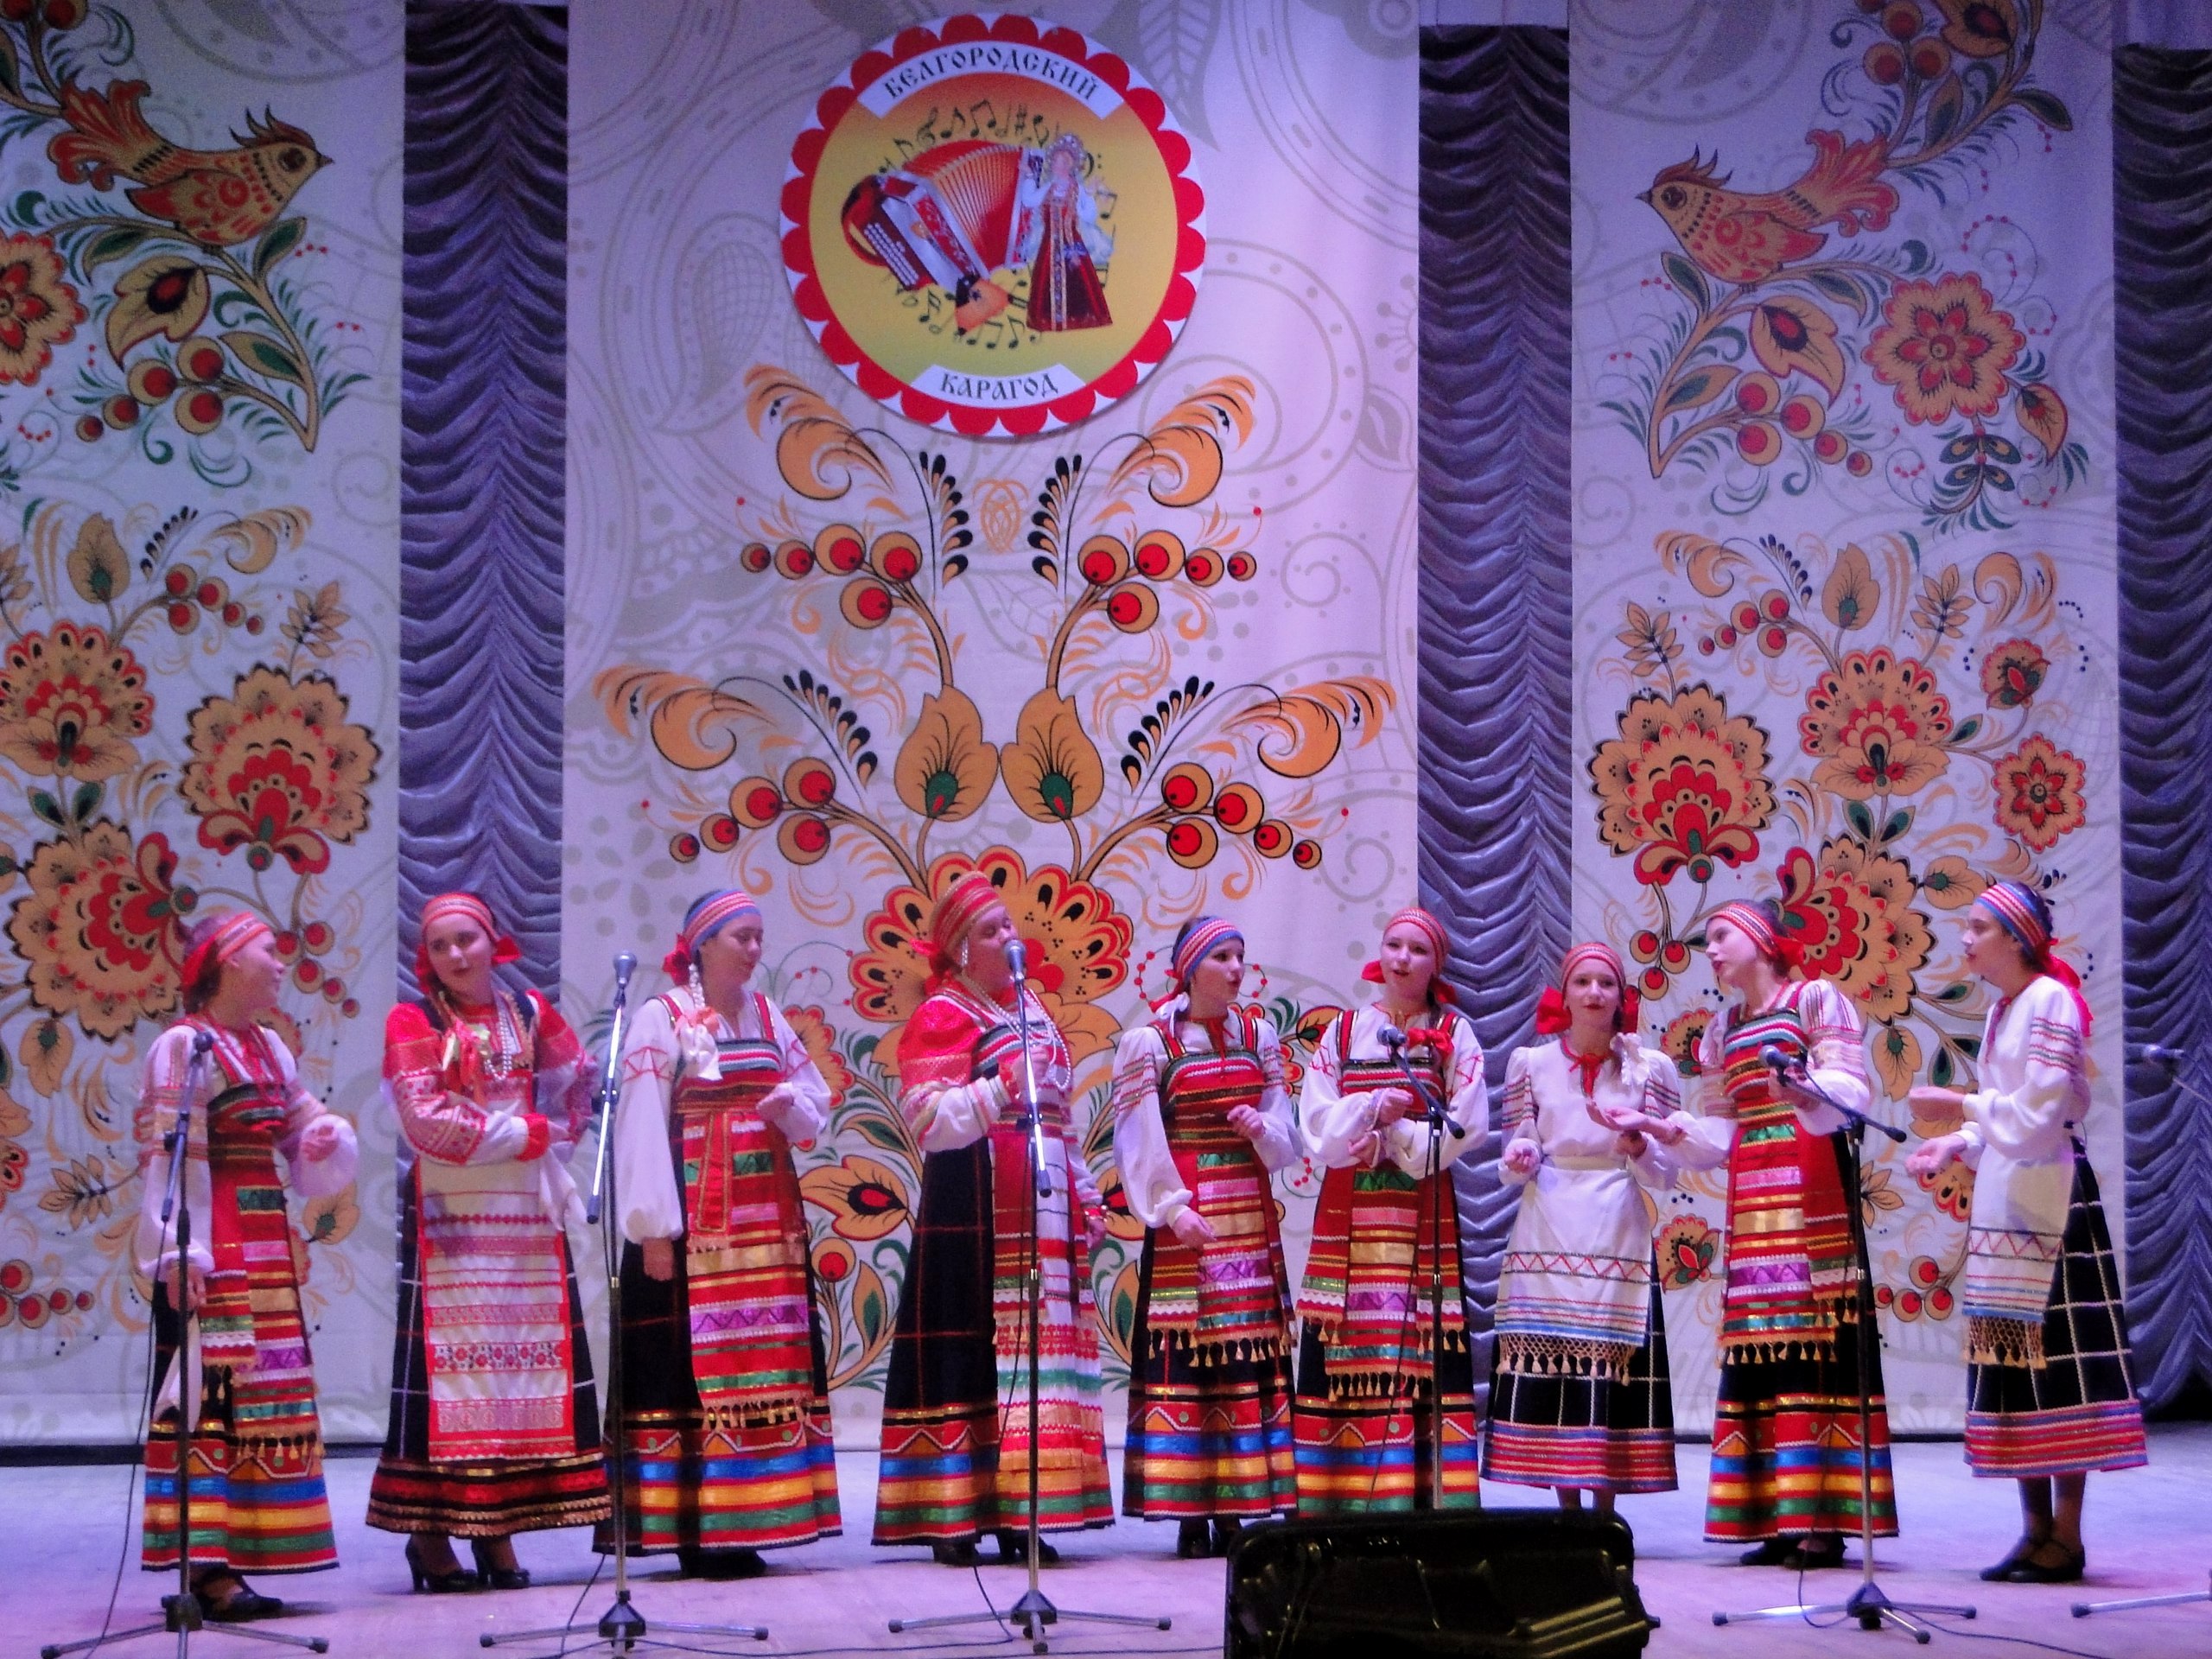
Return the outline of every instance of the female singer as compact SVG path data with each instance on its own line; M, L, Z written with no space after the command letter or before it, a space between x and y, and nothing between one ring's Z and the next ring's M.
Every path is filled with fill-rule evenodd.
M1254 1011L1234 1006L1243 973L1243 938L1230 922L1205 916L1185 924L1172 950L1172 976L1183 989L1147 1023L1123 1033L1116 1055L1112 1096L1116 1153L1130 1212L1147 1225L1132 1336L1122 1513L1132 1517L1179 1519L1178 1555L1222 1554L1245 1518L1265 1518L1295 1508L1287 1278L1269 1176L1302 1153L1274 1027Z
M493 968L520 955L476 894L451 892L430 899L423 913L415 970L423 1001L396 1006L386 1020L383 1092L399 1128L398 1311L387 1439L369 1491L368 1525L407 1535L406 1555L416 1592L525 1587L531 1578L514 1559L513 1534L598 1522L610 1514L589 1353L565 1227L584 1218L565 1162L588 1122L590 1101L581 1044L550 1002L533 989L518 999L496 982ZM469 1538L476 1570L460 1567L449 1540Z
M1846 995L1823 980L1792 981L1800 959L1772 900L1724 904L1707 921L1707 951L1716 981L1737 1000L1700 1042L1697 1117L1676 1115L1689 1134L1668 1155L1680 1165L1728 1167L1726 1283L1705 1535L1713 1541L1752 1541L1744 1562L1818 1568L1843 1563L1843 1534L1859 1531L1861 1459L1867 1458L1876 1535L1896 1535L1897 1523L1878 1332L1860 1330L1859 1294L1870 1269L1853 1252L1842 1173L1842 1116L1820 1096L1862 1110L1869 1100L1860 1020ZM1862 1342L1869 1381L1869 1446L1861 1446L1858 1389ZM1770 1045L1780 1050L1786 1069L1779 1075L1762 1053Z
M1611 1510L1617 1494L1670 1491L1676 1486L1669 1375L1646 1198L1671 1185L1673 1172L1654 1144L1681 1141L1673 1064L1643 1051L1637 1039L1638 1000L1618 954L1602 942L1573 947L1538 1009L1535 1030L1554 1040L1514 1051L1507 1072L1501 1179L1524 1189L1499 1279L1489 1430L1482 1471L1490 1479L1555 1488L1562 1508L1578 1509L1585 1488L1599 1510Z
M1483 1141L1489 1116L1484 1056L1471 1021L1451 1007L1457 996L1444 975L1449 947L1440 922L1417 906L1392 916L1363 978L1382 988L1370 1007L1338 1017L1307 1065L1300 1112L1313 1156L1326 1166L1297 1308L1302 1325L1294 1421L1299 1510L1304 1516L1429 1507L1434 1463L1434 1391L1442 1389L1444 1412L1443 1494L1450 1508L1478 1502L1472 1370L1466 1339L1457 1207L1449 1166ZM1464 1132L1440 1147L1440 1205L1428 1179L1433 1131L1417 1121L1424 1109L1406 1074L1446 1101L1448 1118ZM1432 1331L1431 1273L1440 1268L1446 1287L1441 1332Z
M2018 1479L2024 1535L1982 1578L2025 1583L2075 1582L2084 1572L2082 1516L2088 1471L2135 1467L2147 1461L2142 1416L2133 1383L2122 1293L2095 1179L2080 1135L2090 1104L2085 1049L2091 1021L2074 971L2052 954L2052 918L2040 893L2015 880L1986 888L1962 921L1965 965L2000 993L1984 1030L1977 1092L1916 1087L1910 1097L1917 1116L1964 1116L1961 1129L1929 1140L1907 1160L1913 1173L1932 1175L1959 1157L1976 1169L1962 1302L1969 1322L1966 1457L1976 1475Z
M285 969L269 925L246 912L211 915L191 931L180 976L186 1015L151 1045L135 1124L143 1199L134 1250L137 1268L151 1279L159 1388L147 1444L142 1563L149 1571L175 1571L181 1547L188 1547L194 1592L207 1618L226 1622L276 1616L283 1603L251 1590L243 1573L308 1573L337 1566L313 1375L277 1153L297 1194L316 1198L340 1192L353 1179L358 1157L354 1130L306 1090L287 1047L257 1020L275 1008ZM161 1220L173 1161L162 1142L188 1105L182 1204L189 1214L182 1319L174 1301L178 1255L174 1224ZM180 1461L189 1485L188 1546L179 1540ZM197 1325L196 1341L185 1348L186 1326Z
M751 1577L766 1570L760 1552L840 1533L826 1361L791 1145L812 1141L828 1122L830 1088L782 1014L750 984L765 948L761 911L746 893L725 888L694 903L663 966L677 985L640 1008L625 1046L614 1139L616 1192L622 1231L623 1420L619 1427L630 1540L639 1553L675 1551L684 1573L711 1579Z
M1042 1276L1038 1523L1044 1531L1111 1525L1088 1258L1104 1235L1104 1215L1068 1116L1073 1065L1063 1038L1040 1001L1018 981L1007 952L1019 933L998 892L984 876L969 875L939 898L931 917L931 980L898 1042L901 1108L925 1155L921 1192L887 1379L874 1544L930 1543L939 1563L972 1565L979 1536L995 1531L1001 1560L1026 1560L1031 1447L1028 1427L1031 1203ZM1050 1195L1035 1194L1027 1116L1033 1109L1040 1119ZM1030 1039L1026 1060L1020 1034L1024 1013ZM1057 1551L1040 1547L1040 1565L1058 1560Z

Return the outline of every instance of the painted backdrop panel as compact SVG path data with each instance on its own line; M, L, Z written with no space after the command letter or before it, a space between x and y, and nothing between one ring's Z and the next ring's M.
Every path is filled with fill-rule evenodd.
M391 985L397 545L399 8L297 7L264 16L249 38L213 0L46 8L0 30L0 1440L124 1441L140 1419L147 1303L128 1250L142 1193L132 1128L141 1055L178 1009L179 924L215 907L248 906L272 922L294 963L277 1024L312 1086L362 1130L358 1187L293 1213L328 1435L381 1435L391 1336L391 1136L376 1099L381 1017Z
M807 1034L841 1098L831 1132L802 1159L846 1439L871 1443L919 1162L893 1104L893 1046L923 979L912 943L931 894L969 867L999 873L1080 1062L1081 1119L1103 1105L1114 1035L1161 987L1161 956L1182 918L1224 907L1244 921L1256 967L1249 991L1294 1031L1348 1000L1382 917L1413 897L1413 524L1416 70L1414 32L1334 0L1236 0L1191 22L1173 9L1065 0L1050 16L1134 64L1188 136L1206 197L1204 280L1179 343L1133 394L1083 424L1027 440L976 442L919 426L863 396L818 349L788 294L778 252L779 196L791 147L823 89L905 16L901 8L699 3L577 12L573 19L568 831L563 957L575 1007L604 1007L614 952L636 951L645 995L690 898L733 881L761 896L768 918L767 988ZM1109 1339L1127 1341L1137 1235L1122 1213L1095 1272ZM1301 1171L1281 1191L1300 1255L1314 1181ZM1109 1123L1097 1118L1090 1153L1110 1178Z
M1576 724L1586 785L1574 827L1576 925L1627 946L1642 974L1649 1039L1682 1058L1719 1006L1698 947L1711 909L1741 894L1780 897L1815 968L1846 988L1868 1021L1878 1109L1901 1123L1915 1082L1967 1085L1989 998L1959 967L1959 915L1986 880L2013 876L2044 883L2096 1014L2091 1155L2109 1181L2120 1168L2119 890L2108 9L2085 0L1733 5L1662 7L1594 0L1573 8ZM1963 1420L1962 1319L1955 1315L1971 1174L1917 1181L1884 1141L1864 1181L1893 1421L1899 1429L1956 1429ZM1722 1183L1696 1179L1656 1216L1681 1421L1710 1421Z

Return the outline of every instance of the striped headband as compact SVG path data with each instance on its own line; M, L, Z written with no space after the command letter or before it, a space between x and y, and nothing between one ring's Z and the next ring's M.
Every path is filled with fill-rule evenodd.
M493 960L495 964L517 961L522 953L514 939L501 933L488 904L478 895L463 890L437 894L426 903L421 915L414 966L417 988L426 995L432 994L439 986L429 953L428 938L435 923L457 915L475 924L493 944Z
M672 949L663 959L663 969L672 980L681 982L688 978L690 965L698 948L724 925L747 913L758 919L761 914L757 902L741 889L721 889L696 899L687 912Z
M1708 918L1707 928L1716 922L1726 922L1752 938L1764 957L1786 974L1802 968L1802 950L1797 942L1783 935L1759 908L1741 900L1724 904Z
M1975 902L1987 908L2032 958L2039 963L2049 956L2051 938L2038 897L2023 883L2009 880L1992 884L1977 895Z
M1578 967L1593 962L1605 968L1613 976L1620 990L1620 1002L1616 1016L1616 1030L1634 1033L1641 1024L1640 997L1620 956L1611 945L1601 941L1586 941L1571 947L1563 958L1555 984L1541 994L1535 1018L1535 1030L1541 1035L1556 1035L1568 1029L1572 1014L1564 994Z
M1986 907L2024 949L2031 965L2065 987L2077 1007L2085 1043L2091 1031L2092 1017L2077 973L2052 950L2052 938L2040 896L2024 884L2014 880L1993 883L1976 896L1975 904Z
M929 918L930 964L934 973L950 974L958 965L959 948L979 918L995 904L1003 903L1003 896L985 875L970 872L938 898Z
M1243 934L1236 925L1222 918L1205 917L1197 919L1184 931L1172 955L1169 973L1180 984L1187 988L1192 972L1214 951L1230 940L1243 944Z
M1417 906L1402 908L1389 918L1382 931L1384 937L1401 925L1410 925L1421 931L1431 945L1433 971L1428 992L1432 1001L1440 1005L1457 1002L1457 991L1443 976L1450 952L1447 935L1440 919L1425 909ZM1366 982L1381 984L1384 980L1379 957L1363 966L1361 977Z
M222 918L188 953L180 970L180 983L188 987L197 982L211 962L219 965L228 963L260 937L273 936L273 930L262 918L247 912L234 912Z

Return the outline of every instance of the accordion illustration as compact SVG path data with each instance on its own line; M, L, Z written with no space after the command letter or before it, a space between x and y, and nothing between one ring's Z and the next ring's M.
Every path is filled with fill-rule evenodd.
M842 228L854 251L862 261L888 269L904 290L934 283L963 298L996 270L1015 264L1027 236L1022 185L1031 154L1019 146L965 138L933 146L913 157L906 167L869 175L855 186L842 212Z

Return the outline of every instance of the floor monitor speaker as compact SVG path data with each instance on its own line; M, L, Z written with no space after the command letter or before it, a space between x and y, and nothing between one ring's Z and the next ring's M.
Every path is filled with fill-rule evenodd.
M1655 1625L1643 1609L1633 1580L1633 1540L1630 1527L1615 1514L1528 1508L1259 1523L1244 1528L1229 1554L1226 1659L1605 1659L1641 1654Z

